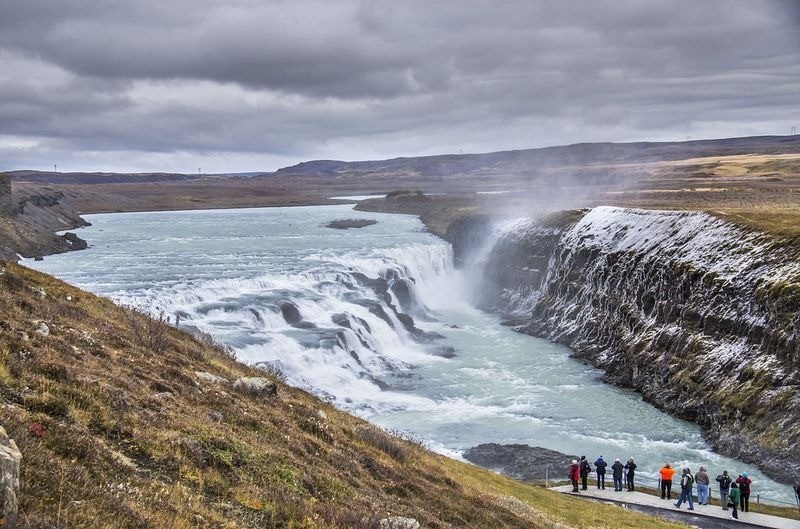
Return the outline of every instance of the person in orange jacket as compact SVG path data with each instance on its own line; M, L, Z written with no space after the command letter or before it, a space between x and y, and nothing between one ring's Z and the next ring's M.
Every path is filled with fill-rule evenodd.
M671 490L672 480L675 470L671 467L669 463L665 463L665 465L659 470L661 481L661 499L671 499Z

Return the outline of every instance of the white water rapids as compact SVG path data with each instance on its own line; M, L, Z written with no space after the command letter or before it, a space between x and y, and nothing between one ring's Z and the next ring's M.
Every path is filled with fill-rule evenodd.
M595 459L600 453L607 459L635 457L645 479L665 462L697 468L704 463L712 477L726 469L735 475L745 470L754 481L754 493L791 502L791 489L772 481L757 470L710 451L697 426L657 411L635 393L598 382L599 371L569 359L569 349L504 328L497 317L474 308L469 299L478 276L454 270L450 245L426 232L417 217L354 212L347 206L310 207L89 215L93 226L79 232L91 248L24 263L103 296L181 316L181 326L196 326L234 349L240 360L279 368L289 383L304 388L384 427L411 432L437 450L457 457L465 449L486 442L530 444ZM359 229L337 230L325 227L326 222L343 218L370 218L379 223ZM560 478L565 469L552 470Z

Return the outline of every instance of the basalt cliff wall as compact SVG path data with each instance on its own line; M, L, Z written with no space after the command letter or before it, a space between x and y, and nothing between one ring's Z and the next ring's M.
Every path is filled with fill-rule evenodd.
M495 226L491 250L483 252L482 304L486 307L512 315L518 330L568 345L578 357L604 370L608 381L638 390L646 400L664 410L701 424L711 444L720 451L756 465L779 480L792 483L800 479L800 262L795 251L762 234L751 232L702 213L602 208L563 213L540 220L526 219ZM459 253L465 253L467 243L476 241L471 232L489 233L486 221L454 224L447 235Z

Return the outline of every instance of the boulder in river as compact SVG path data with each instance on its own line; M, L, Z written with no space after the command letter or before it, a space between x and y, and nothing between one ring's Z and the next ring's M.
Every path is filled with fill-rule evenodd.
M74 233L68 232L60 236L69 243L72 250L80 250L88 248L88 243L84 240L79 237Z
M377 220L367 219L338 219L330 222L325 226L336 229L342 229L361 228L367 226L377 224Z
M302 316L298 308L294 304L289 302L284 302L286 303L281 304L280 309L285 321L291 325L297 324L302 320Z

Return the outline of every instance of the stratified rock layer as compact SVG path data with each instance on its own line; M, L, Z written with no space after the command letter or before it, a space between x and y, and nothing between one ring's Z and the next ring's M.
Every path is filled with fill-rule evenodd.
M754 464L776 478L790 483L800 478L800 314L800 264L791 250L760 234L749 232L705 214L602 207L542 220L527 219L505 224L484 268L484 305L513 315L519 324L518 330L569 345L579 357L605 370L609 381L639 390L646 400L671 413L700 423L715 449Z

